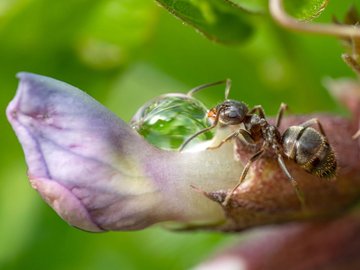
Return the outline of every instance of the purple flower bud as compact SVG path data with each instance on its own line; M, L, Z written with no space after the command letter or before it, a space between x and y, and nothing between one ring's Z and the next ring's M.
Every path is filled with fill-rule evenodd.
M204 151L188 153L170 152L157 149L149 144L125 123L92 98L80 90L65 83L47 77L26 73L19 73L20 83L15 97L7 109L7 116L23 147L28 167L28 176L32 185L44 199L62 218L75 227L90 231L125 230L140 229L157 222L174 221L181 224L196 223L218 223L225 219L220 206L193 189L191 185L202 187L208 190L216 190L222 188L230 188L236 181L243 168L232 158L232 146L228 145L216 151Z

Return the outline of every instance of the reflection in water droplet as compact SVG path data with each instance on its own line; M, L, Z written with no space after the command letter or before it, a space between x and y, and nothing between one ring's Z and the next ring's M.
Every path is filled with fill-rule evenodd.
M175 150L190 136L200 130L209 126L210 124L206 115L207 109L201 102L192 97L182 94L167 94L151 100L140 108L131 121L131 126L149 142L159 148L167 150ZM195 138L191 143L195 143L211 139L213 136L210 131Z

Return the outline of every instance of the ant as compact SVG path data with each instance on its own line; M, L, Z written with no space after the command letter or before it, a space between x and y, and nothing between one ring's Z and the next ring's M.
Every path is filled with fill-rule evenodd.
M223 126L237 126L243 123L243 127L236 127L236 130L229 135L217 145L207 149L215 149L220 147L225 143L235 138L239 137L243 143L257 146L261 144L260 148L249 160L245 166L238 182L227 196L221 205L226 206L237 188L239 187L245 178L251 165L263 155L265 151L269 151L275 154L280 167L291 183L298 198L302 206L305 206L304 196L298 185L297 181L292 177L285 164L284 157L292 160L310 174L315 175L321 178L331 178L336 175L337 164L335 155L329 143L322 126L317 118L313 118L298 125L290 126L281 134L279 129L283 115L288 108L286 104L282 103L277 114L275 125L270 124L266 118L264 110L261 105L254 106L250 111L246 104L240 101L228 99L231 86L231 80L228 79L216 82L199 86L189 91L188 94L190 96L202 89L221 84L226 84L225 91L225 101L210 109L207 116L214 121L211 126L201 130L189 137L180 147L179 151L183 150L189 142L197 136L214 128L218 125ZM311 127L317 125L318 130Z

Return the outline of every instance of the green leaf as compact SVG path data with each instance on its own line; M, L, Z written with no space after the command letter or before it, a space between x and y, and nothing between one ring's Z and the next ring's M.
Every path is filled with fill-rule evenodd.
M317 18L322 12L325 8L328 2L328 0L285 0L284 3L285 8L289 14L296 18L300 20L308 21Z
M246 15L243 9L235 8L232 2L221 0L156 0L171 13L186 23L194 27L211 40L227 44L238 44L246 40L252 34L252 27L247 20Z
M269 0L224 0L231 2L237 6L249 12L254 13L264 13L267 11L268 1Z
M152 32L156 22L155 5L147 0L123 0L119 1L107 0L99 1L96 8L90 15L83 27L80 37L77 42L77 47L78 55L83 62L94 69L102 69L104 70L116 68L126 63L135 53L137 49L142 48L152 35Z
M300 20L311 20L318 17L325 8L329 0L283 0L285 8L290 15ZM269 0L224 0L229 1L235 5L249 12L256 13L265 13L268 8L268 4Z

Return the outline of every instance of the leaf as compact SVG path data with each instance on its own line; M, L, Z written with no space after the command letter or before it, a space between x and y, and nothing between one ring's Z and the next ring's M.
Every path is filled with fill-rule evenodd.
M317 18L325 8L329 0L283 0L285 8L290 15L300 20L311 20ZM232 2L235 5L249 12L258 13L263 13L267 11L268 7L268 0L224 0Z
M314 19L318 17L326 7L328 3L328 0L285 0L284 3L285 8L289 14L298 19L301 20L305 21L309 21Z
M229 1L236 5L237 6L249 12L256 13L263 13L267 11L268 0L226 0L224 1Z
M157 0L162 6L175 16L195 28L211 40L222 43L229 44L238 44L247 40L253 31L252 27L245 17L246 15L245 10L237 8L230 2L222 0Z
M124 64L136 53L137 49L142 48L151 36L156 19L155 9L155 5L147 0L126 0L118 1L107 0L100 1L96 8L88 18L77 40L77 49L78 55L83 62L94 69L101 69L103 70L116 68Z

